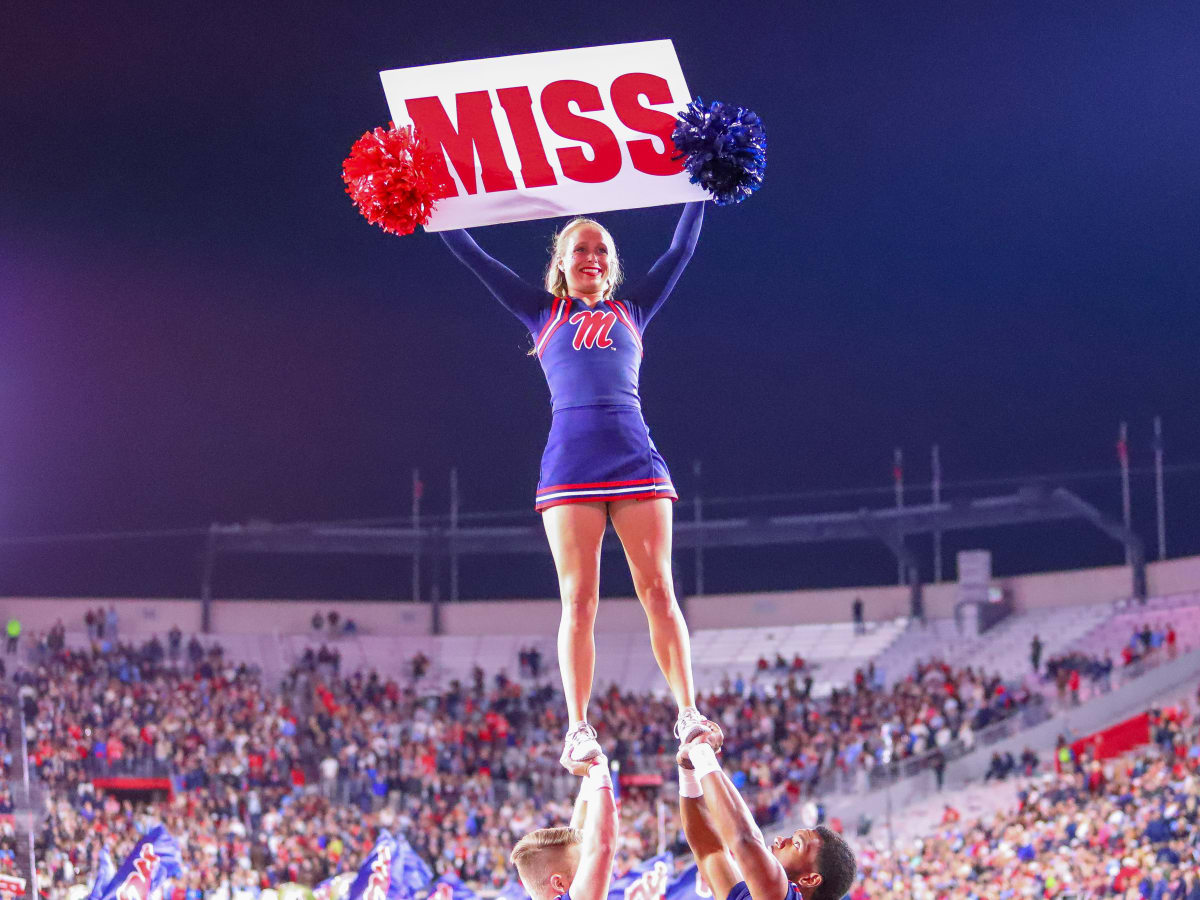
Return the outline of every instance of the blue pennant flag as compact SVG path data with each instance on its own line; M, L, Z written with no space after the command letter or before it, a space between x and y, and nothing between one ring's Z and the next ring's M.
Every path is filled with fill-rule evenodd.
M696 865L692 864L672 879L667 889L665 900L711 900L713 893L703 879Z
M531 900L529 895L519 880L514 879L506 883L500 890L496 896L495 900Z
M430 867L426 862L412 847L403 834L397 834L395 839L400 856L400 863L401 879L411 892L423 889L429 885L433 879L433 873Z
M434 884L429 896L429 900L477 900L478 895L463 882L455 872L451 871L440 876Z
M383 830L351 885L346 900L411 900L415 891L428 886L433 874L428 866L416 853L403 837L396 838Z
M98 894L93 888L93 900L148 900L154 892L160 891L166 880L182 875L179 846L163 825L157 825L139 840L121 866Z
M100 900L116 872L116 867L111 855L106 847L101 847L98 862L96 876L87 900Z
M667 892L673 866L673 856L667 853L653 857L638 864L627 873L619 878L614 878L611 884L607 900L662 900Z

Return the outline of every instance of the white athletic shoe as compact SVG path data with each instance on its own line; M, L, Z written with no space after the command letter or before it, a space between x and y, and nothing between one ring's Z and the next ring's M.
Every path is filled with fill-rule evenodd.
M569 770L574 768L577 764L589 761L601 755L602 750L597 740L597 734L594 728L584 720L569 729L565 737L563 753L560 758L561 764Z
M708 720L694 707L688 707L680 710L674 729L675 736L680 740L681 744L685 744L702 734L708 730Z

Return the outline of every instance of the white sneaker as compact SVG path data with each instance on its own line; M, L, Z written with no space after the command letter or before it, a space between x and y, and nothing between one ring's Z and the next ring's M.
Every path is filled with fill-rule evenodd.
M584 720L569 729L565 737L564 748L560 761L565 768L572 769L574 765L591 760L601 755L602 750L597 740L597 734L594 728Z
M685 744L702 734L708 730L708 720L694 707L688 707L680 710L674 729L675 736L680 740L681 744Z

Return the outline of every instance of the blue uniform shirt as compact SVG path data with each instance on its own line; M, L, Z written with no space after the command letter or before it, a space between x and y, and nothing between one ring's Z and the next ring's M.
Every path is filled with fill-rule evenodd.
M750 892L745 881L742 881L731 888L730 892L726 900L752 900ZM787 892L782 900L803 900L795 884L789 881Z
M639 383L643 330L672 291L696 246L703 217L703 201L685 205L670 246L641 281L616 299L604 301L591 308L578 299L558 298L526 282L482 250L464 230L442 232L442 238L454 254L476 274L492 294L529 329L548 384L553 411L584 406L616 406L640 408Z

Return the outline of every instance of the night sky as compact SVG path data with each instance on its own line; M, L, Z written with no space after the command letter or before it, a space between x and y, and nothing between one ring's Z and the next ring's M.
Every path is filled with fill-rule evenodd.
M947 481L1111 468L1112 475L1067 484L1117 516L1116 423L1130 421L1133 465L1150 466L1151 417L1164 416L1169 463L1200 462L1197 298L1200 287L1200 8L1194 4L790 4L787 13L759 5L642 4L233 4L23 4L0 33L0 537L205 527L210 521L377 519L408 513L412 467L425 474L427 511L445 512L448 468L459 467L465 511L510 510L527 522L549 415L547 390L522 328L430 234L396 238L367 225L343 193L339 165L357 136L389 118L377 71L445 61L671 37L692 92L755 107L770 132L766 186L740 208L709 209L696 257L648 333L641 389L647 420L687 502L694 491L692 459L701 459L706 498L877 487L885 492L760 507L803 512L889 503L892 447L905 447L911 499L929 476L928 446L939 443ZM188 594L196 592L196 539L0 547L0 593ZM894 580L894 564L880 547L830 547L712 556L710 590L866 583ZM220 592L381 597L407 593L406 567L398 561L242 560L219 571ZM954 547L992 546L999 572L1118 562L1120 549L1079 525L954 538ZM553 593L548 555L543 561L475 560L464 569L464 593L475 596ZM603 214L635 276L667 246L677 207ZM543 221L476 229L479 243L530 280L540 276L553 223ZM1170 553L1200 552L1200 471L1168 477ZM1136 525L1154 552L1152 482L1134 478ZM628 589L614 564L606 591Z

